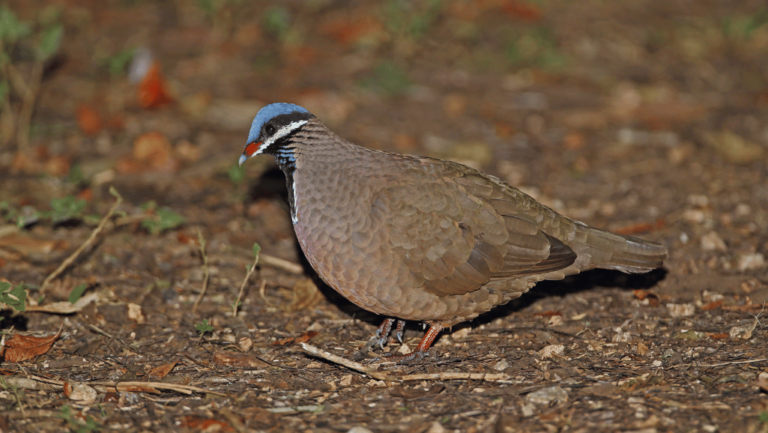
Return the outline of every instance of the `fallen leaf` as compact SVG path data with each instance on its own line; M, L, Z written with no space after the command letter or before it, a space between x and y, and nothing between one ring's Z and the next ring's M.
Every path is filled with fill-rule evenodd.
M139 105L143 108L148 109L157 108L171 103L172 99L168 90L168 87L162 75L159 63L155 61L139 84L138 92L137 96Z
M668 303L666 306L669 312L671 317L689 317L695 315L695 306L692 304L679 304Z
M173 362L156 367L149 371L148 375L153 379L161 379L168 375L173 369L177 365L178 361L173 361Z
M178 165L172 155L172 150L171 145L166 136L158 132L150 132L137 137L134 142L133 149L133 156L135 160L145 164L149 169L168 172L176 169Z
M532 316L545 317L562 316L562 313L559 311L547 310L549 311L545 311L537 313L532 314Z
M87 402L93 402L98 395L97 391L92 387L82 383L76 383L73 385L69 382L65 382L64 387L64 393L70 400L83 402L84 405Z
M197 416L193 416L185 416L182 425L195 431L205 431L226 433L235 431L227 422L211 418L204 418Z
M272 343L272 345L278 345L282 346L291 344L296 343L296 344L305 343L320 333L316 331L309 331L300 336L295 338L291 337L279 340Z
M88 135L94 135L101 131L103 124L101 117L97 111L87 104L81 104L77 113L77 119L78 125L82 132Z
M723 305L724 299L719 299L721 300L714 301L707 304L701 307L700 308L705 311L708 311L719 307Z
M737 326L730 329L729 334L732 339L749 340L752 336L754 330L759 322L756 318L752 324L741 326Z
M294 342L297 344L305 343L309 341L312 338L318 335L320 333L316 331L308 331L303 334L299 337L296 338Z
M768 372L761 372L758 377L757 384L764 392L768 392Z
M659 296L653 292L648 290L638 289L633 292L635 297L639 300L645 300L647 297L651 306L656 307L659 305Z
M54 343L61 335L61 328L55 335L48 337L41 337L27 336L19 334L14 334L10 339L5 342L5 346L0 350L0 354L6 362L23 362L44 354L48 352Z
M750 141L731 131L725 130L718 133L708 133L703 136L705 144L713 148L719 153L728 161L735 164L741 164L748 163L759 160L764 157L765 149L760 145Z
M713 339L724 339L729 337L731 335L728 333L706 333L707 336Z

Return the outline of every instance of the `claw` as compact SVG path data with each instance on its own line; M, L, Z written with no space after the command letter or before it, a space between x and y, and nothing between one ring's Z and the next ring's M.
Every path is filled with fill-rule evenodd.
M441 325L437 324L432 324L414 351L408 354L388 354L374 360L371 362L376 362L380 360L399 362L407 362L420 360L427 356L429 348L441 330L443 329ZM398 328L401 326L398 322Z
M398 320L395 332L395 335L398 340L402 345L403 343L403 337L404 333L405 321L403 320Z

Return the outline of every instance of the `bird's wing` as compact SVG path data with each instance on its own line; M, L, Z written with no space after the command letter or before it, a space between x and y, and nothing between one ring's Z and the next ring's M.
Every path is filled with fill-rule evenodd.
M559 263L554 269L546 270L540 266L536 269L531 269L527 273L543 273L545 279L556 279L596 267L619 270L625 272L645 272L662 265L667 253L666 247L654 243L597 229L558 214L517 189L511 187L497 178L466 170L455 179L465 187L467 191L488 203L508 222L517 219L521 219L533 224L551 240L552 246L548 260L553 260L557 256L565 260L554 260ZM534 226L517 230L532 232ZM568 260L572 263L565 267L558 266Z
M409 173L399 177L400 181L390 182L374 197L372 211L386 215L386 228L391 246L409 269L417 284L429 292L442 296L459 295L477 290L492 279L504 278L548 272L566 267L573 263L576 255L566 245L540 231L535 221L523 213L503 215L487 200L473 193L465 186L467 178L460 173L448 172L438 173L414 169ZM457 166L464 170L470 170L462 166Z

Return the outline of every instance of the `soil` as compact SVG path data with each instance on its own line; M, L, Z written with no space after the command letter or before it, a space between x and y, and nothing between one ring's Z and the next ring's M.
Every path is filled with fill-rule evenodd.
M9 60L32 83L39 33L59 22L64 28L60 49L44 62L27 146L4 122L0 154L0 280L27 290L27 310L2 309L5 360L0 366L0 431L128 431L511 432L515 431L768 432L768 333L763 319L768 292L768 13L761 1L625 2L544 0L344 1L16 1L6 4L32 31L12 45ZM441 334L425 359L405 364L381 363L371 375L304 352L302 342L352 361L383 319L358 308L323 284L301 254L291 226L283 177L270 157L253 158L240 172L236 167L253 116L264 103L297 102L318 116L342 137L366 147L456 160L497 176L566 215L595 226L663 243L670 252L663 268L641 276L601 270L539 284L522 298ZM403 345L392 339L383 352L413 350L423 334L421 323L408 323ZM18 119L24 99L11 90L1 119ZM258 267L245 284L237 314L232 314L257 242L261 247ZM9 341L25 334L50 338L29 344L11 352ZM148 72L130 60L150 53L157 69ZM52 200L62 200L75 208L54 215ZM47 285L42 283L74 252L75 256ZM111 216L113 186L124 200ZM368 368L381 352L378 347L363 357Z

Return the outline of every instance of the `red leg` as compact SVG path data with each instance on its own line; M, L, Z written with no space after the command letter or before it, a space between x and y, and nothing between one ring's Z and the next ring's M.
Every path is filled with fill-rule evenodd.
M386 360L399 362L406 361L420 360L426 356L431 345L443 328L440 324L432 324L414 351L409 354L402 355L396 354L391 354L385 355L382 357Z

